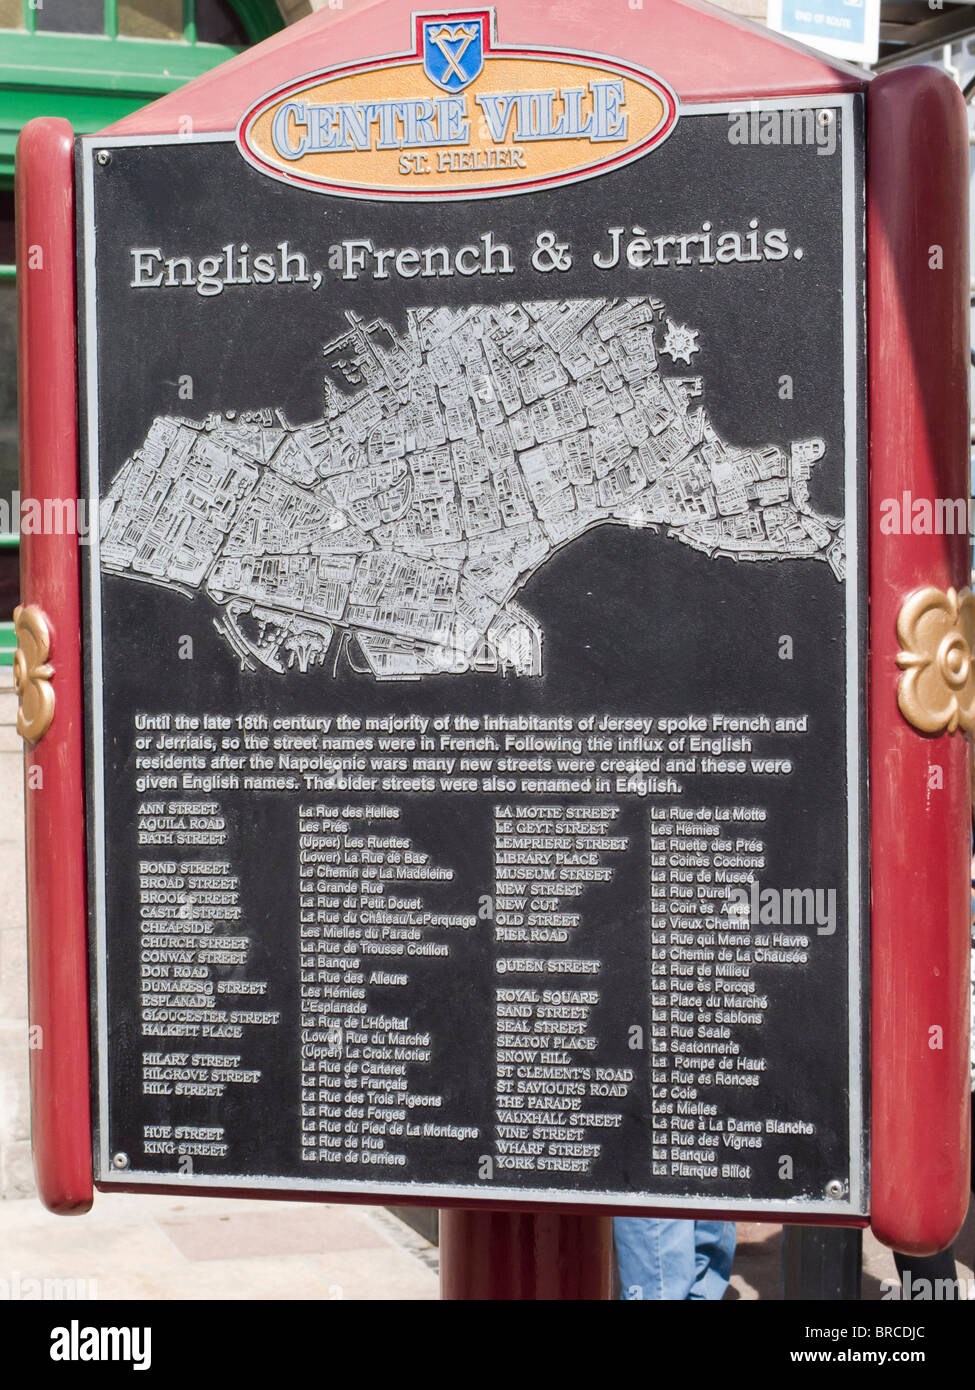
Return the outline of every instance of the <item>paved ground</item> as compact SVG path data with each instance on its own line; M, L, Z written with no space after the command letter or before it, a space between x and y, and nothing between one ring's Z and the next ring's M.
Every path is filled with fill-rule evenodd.
M72 1280L78 1295L103 1299L309 1299L430 1300L438 1298L437 1251L384 1209L283 1202L98 1194L92 1211L84 1217L54 1217L35 1200L0 1201L0 1279L26 1292L24 1280Z
M35 1199L0 1202L0 1295L36 1296L27 1280L70 1280L77 1296L104 1299L205 1299L432 1300L438 1297L437 1250L383 1208L215 1199L98 1194L92 1213L80 1218L51 1217ZM729 1300L781 1299L782 1234L780 1226L741 1224ZM892 1256L867 1233L864 1240L863 1300L876 1301L883 1296L882 1281L895 1278ZM959 1277L971 1279L975 1244L975 1216L971 1216L957 1247ZM48 1284L48 1295L67 1292L64 1285Z
M16 699L13 692L11 667L0 667L0 1199L27 1195L33 1190L28 1135L26 1020L26 920L24 878L23 745L15 731Z

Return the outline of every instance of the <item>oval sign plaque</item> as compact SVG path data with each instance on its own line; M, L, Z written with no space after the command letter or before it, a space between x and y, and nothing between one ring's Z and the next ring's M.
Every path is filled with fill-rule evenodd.
M493 41L493 10L414 15L414 47L410 53L312 73L261 98L243 117L236 136L242 155L264 174L316 191L358 198L411 201L488 197L528 192L588 178L632 162L668 138L678 118L678 98L666 83L650 72L619 60L566 51L498 47Z

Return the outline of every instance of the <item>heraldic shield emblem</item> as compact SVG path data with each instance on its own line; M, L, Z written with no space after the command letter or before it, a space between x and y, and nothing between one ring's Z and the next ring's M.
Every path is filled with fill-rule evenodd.
M458 18L453 20L440 18L425 22L423 26L423 61L425 74L432 82L449 93L459 92L475 80L482 70L484 62L484 21L482 17Z

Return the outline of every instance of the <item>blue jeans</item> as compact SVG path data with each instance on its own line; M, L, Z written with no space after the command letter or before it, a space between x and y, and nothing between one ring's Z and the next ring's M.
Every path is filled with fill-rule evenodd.
M736 1242L735 1223L685 1220L663 1220L647 1218L614 1218L614 1235L623 1300L720 1300L728 1284Z

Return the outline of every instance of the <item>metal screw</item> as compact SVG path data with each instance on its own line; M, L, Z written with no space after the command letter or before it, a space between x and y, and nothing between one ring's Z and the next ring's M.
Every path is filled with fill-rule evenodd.
M844 1184L840 1179L835 1179L828 1182L826 1186L826 1192L829 1197L835 1199L839 1199L844 1196L845 1188Z
M111 155L109 151L105 149L100 149L96 155L96 162L102 166L108 165L111 161Z
M129 1166L129 1159L127 1154L123 1152L118 1152L113 1156L112 1161L113 1166L117 1169L124 1170Z

